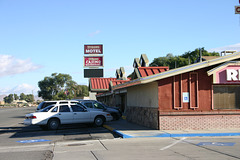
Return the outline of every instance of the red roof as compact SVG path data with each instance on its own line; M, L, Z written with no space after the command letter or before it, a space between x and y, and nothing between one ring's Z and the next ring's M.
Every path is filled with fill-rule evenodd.
M169 67L165 66L161 66L163 67L138 67L139 72L141 76L141 77L145 77L160 73L165 71L169 70Z
M106 90L110 89L109 88L109 85L110 81L113 81L117 79L115 78L91 78L90 81L90 86L91 88L90 89Z
M126 82L131 81L129 79L127 80L113 80L112 82L113 86L125 83Z
M130 79L126 80L118 80L115 78L90 78L90 90L101 91L105 91L109 90L109 85L110 81L112 81L112 85L114 86L125 83L126 82L130 81ZM169 70L169 67L138 67L139 72L141 76L141 77L152 76L150 75L156 74Z

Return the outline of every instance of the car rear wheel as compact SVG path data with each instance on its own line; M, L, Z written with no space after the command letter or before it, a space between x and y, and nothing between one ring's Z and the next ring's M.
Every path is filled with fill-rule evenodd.
M103 126L104 121L104 117L100 116L97 116L94 121L94 125L97 127L99 127Z
M54 130L58 129L60 125L60 121L58 119L54 118L55 119L50 119L48 122L48 129L50 130Z

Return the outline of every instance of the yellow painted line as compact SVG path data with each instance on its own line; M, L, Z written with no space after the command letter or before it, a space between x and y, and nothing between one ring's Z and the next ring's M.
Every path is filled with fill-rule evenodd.
M114 130L115 129L107 125L103 125L103 127L111 131L112 131Z

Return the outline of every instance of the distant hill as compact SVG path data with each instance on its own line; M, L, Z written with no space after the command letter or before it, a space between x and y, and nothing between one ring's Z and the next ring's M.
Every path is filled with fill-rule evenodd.
M4 97L8 96L6 95L0 95L0 101L3 101Z

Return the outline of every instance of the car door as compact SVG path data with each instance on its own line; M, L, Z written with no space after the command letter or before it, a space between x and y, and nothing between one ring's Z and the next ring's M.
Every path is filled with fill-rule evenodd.
M81 106L76 104L71 104L71 106L73 113L73 117L74 123L82 123L91 122L94 121L90 119L90 112L85 109L83 109L85 108Z
M68 124L73 123L73 113L70 109L69 105L65 104L66 105L59 105L58 119L59 118L61 122L61 124Z

